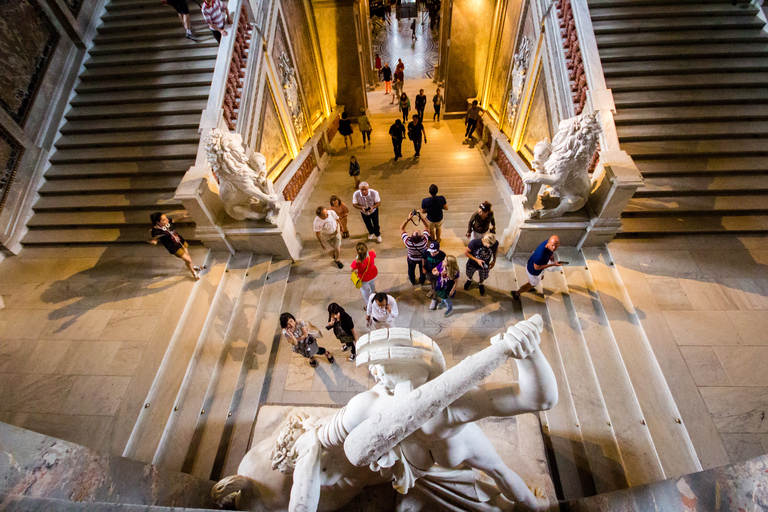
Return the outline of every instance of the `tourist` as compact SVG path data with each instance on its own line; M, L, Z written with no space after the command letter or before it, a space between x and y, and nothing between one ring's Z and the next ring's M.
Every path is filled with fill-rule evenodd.
M325 207L319 206L316 210L316 216L313 223L313 228L317 238L320 243L323 250L327 250L326 246L326 242L332 247L331 255L335 264L339 269L343 268L343 264L339 261L341 240L341 229L338 221L339 217L335 211L326 209Z
M357 209L361 211L361 215L369 234L368 239L375 239L378 243L382 242L379 223L379 208L381 201L378 192L370 188L367 182L361 182L358 190L353 193L353 206Z
M440 88L438 87L432 101L434 109L433 121L440 122L440 116L441 108L445 103L444 97L441 92Z
M398 109L399 107L399 100L403 92L403 82L396 77L395 76L392 86L392 99L390 103L391 104L398 102Z
M378 273L375 263L376 253L368 250L367 245L363 242L359 242L356 246L356 251L357 255L356 259L352 262L351 267L361 282L361 290L364 300L367 301L371 294L375 293L375 279Z
M410 101L406 93L404 91L400 96L399 104L399 108L402 113L402 122L404 123L408 121L408 114L411 106Z
M408 137L413 143L415 153L414 154L414 158L419 157L422 143L422 135L424 144L427 140L425 130L418 115L414 115L412 121L408 125Z
M221 0L204 0L201 10L204 18L216 41L220 43L222 35L226 37L227 33L224 29L226 21L227 22L231 23L226 7L221 3Z
M347 150L352 143L353 145L351 120L348 118L348 114L345 112L343 112L340 119L338 128L338 132L343 136Z
M426 252L424 252L422 256L422 262L424 270L430 285L430 289L427 293L427 297L432 298L434 295L437 277L432 272L437 266L441 262L446 258L446 254L440 250L440 244L436 241L431 241Z
M453 308L453 304L452 300L456 292L456 282L460 276L459 268L456 257L449 255L432 270L433 275L436 276L435 294L430 306L431 311L446 306L445 317L450 316Z
M475 272L479 272L479 289L480 295L485 295L484 281L488 278L490 270L495 266L499 243L496 239L494 234L490 233L486 233L481 239L471 241L465 251L465 255L468 259L466 266L467 281L464 285L464 290L469 290L472 283L472 278Z
M338 220L341 230L342 238L349 238L349 234L347 222L349 212L348 208L340 198L333 194L330 198L330 204L331 210L335 212L338 216Z
M183 260L195 280L199 280L199 272L202 268L194 265L188 250L188 244L181 235L177 234L173 222L166 215L161 212L155 212L149 216L153 225L151 232L151 239L147 242L156 246L158 239L169 252L178 258ZM186 214L176 219L179 220L184 219L189 216Z
M416 41L417 40L416 31L416 22L415 18L414 18L411 23L411 26L410 26L412 33L412 41Z
M291 345L293 352L297 353L308 359L310 366L314 368L318 364L314 357L316 355L325 355L329 363L334 364L335 360L331 353L324 348L319 346L315 336L320 333L313 328L313 334L309 334L310 323L302 321L297 321L292 314L285 312L280 315L280 325L282 329L282 334Z
M366 138L369 144L372 142L370 137L372 130L371 124L364 107L360 107L360 115L358 118L358 127L362 135L363 143L363 148L367 147L366 146Z
M484 109L480 107L477 100L474 100L469 108L466 113L464 118L466 126L465 139L471 139L477 124L479 117L482 116L485 111Z
M377 74L377 78L380 82L382 78L382 65L381 60L378 54L375 54L375 67Z
M479 205L478 211L473 214L469 221L466 237L472 240L481 238L488 232L496 234L496 225L491 203L487 201L485 201Z
M196 40L196 38L193 34L191 29L191 25L189 15L189 10L187 0L165 0L165 4L172 6L176 10L181 21L185 29L186 33L185 37L191 40Z
M425 106L426 108L427 98L424 93L424 89L420 89L418 94L415 98L415 108L421 122L423 122L424 114Z
M355 190L359 189L360 181L359 177L360 175L360 165L355 156L351 156L350 158L349 171L349 175L354 178L355 182Z
M395 299L391 295L380 292L369 295L366 311L367 313L367 324L370 330L394 327L394 323L399 313Z
M348 360L354 361L356 356L356 348L355 344L358 338L358 336L355 330L353 320L349 314L340 306L336 303L331 303L328 307L329 318L326 329L333 330L333 332L342 345L342 351L352 350Z
M396 162L398 158L402 158L402 142L405 137L405 127L402 123L400 119L397 119L394 124L390 126L389 133L391 135L394 152L395 156L394 159Z
M521 294L526 292L536 287L542 280L544 276L542 275L543 271L549 268L562 266L563 262L555 261L554 257L554 253L559 246L560 241L558 236L554 235L539 245L527 262L526 269L528 278L528 282L524 284L516 291L509 292L515 300L519 300Z
M404 64L401 59L398 59L398 63L396 66L395 72L401 80L402 81L404 81Z
M441 234L443 219L443 211L448 209L447 202L444 196L438 194L438 185L432 184L429 188L430 197L424 198L421 204L421 210L427 219L425 223L428 229L431 239L441 243Z
M391 87L392 71L387 63L385 63L381 71L382 78L385 85L385 89L384 94L391 94Z
M406 225L411 222L418 226L414 216L421 220L421 213L415 209L414 212L409 213L407 219L400 225L401 237L407 249L407 264L409 281L412 285L416 285L415 268L419 266L419 274L418 285L424 284L426 277L423 264L423 253L427 248L429 241L429 234L427 230L420 231L416 228L410 236L406 230Z

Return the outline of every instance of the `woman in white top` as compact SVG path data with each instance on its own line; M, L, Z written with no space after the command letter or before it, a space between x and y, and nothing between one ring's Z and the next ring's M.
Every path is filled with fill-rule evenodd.
M318 345L315 337L308 332L308 323L301 321L297 321L292 314L285 312L280 315L280 324L283 336L292 346L293 352L297 353L308 359L310 366L317 367L317 362L314 357L316 355L325 355L329 363L334 363L335 360L331 353L324 348Z
M336 212L332 210L327 210L324 206L319 206L316 210L316 216L313 223L313 229L319 242L323 250L327 250L326 245L326 241L332 248L331 254L335 263L340 270L344 266L340 261L341 230L338 222L339 218Z

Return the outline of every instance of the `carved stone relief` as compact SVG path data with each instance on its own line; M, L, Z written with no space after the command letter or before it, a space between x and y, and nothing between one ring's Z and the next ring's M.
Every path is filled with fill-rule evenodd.
M506 109L506 125L513 126L516 120L526 80L530 56L530 40L527 36L522 39L520 47L514 58L514 65L512 73L510 89Z
M283 25L282 15L278 15L274 44L272 50L272 58L277 68L284 97L288 106L291 122L300 144L304 143L309 137L309 130L306 121L303 102L295 68Z

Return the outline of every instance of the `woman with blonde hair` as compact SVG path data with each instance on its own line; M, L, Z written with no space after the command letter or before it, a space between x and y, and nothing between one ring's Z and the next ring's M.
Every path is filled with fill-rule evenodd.
M376 293L375 286L375 279L378 273L377 267L374 262L376 255L375 251L369 251L365 242L359 242L356 246L357 258L352 262L351 266L352 270L356 273L358 278L362 281L361 291L366 304L371 294Z
M444 316L447 317L451 314L453 307L452 299L456 291L456 282L460 275L458 263L454 256L449 255L434 268L432 272L437 278L435 289L435 296L430 305L430 309L434 310L445 305L446 309Z

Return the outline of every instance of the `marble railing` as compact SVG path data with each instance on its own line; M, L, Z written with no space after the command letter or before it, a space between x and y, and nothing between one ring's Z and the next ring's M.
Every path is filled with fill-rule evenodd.
M223 119L230 131L235 129L239 111L241 95L253 29L247 24L248 18L246 9L242 6L238 19L233 27L234 37L231 59L222 107Z

